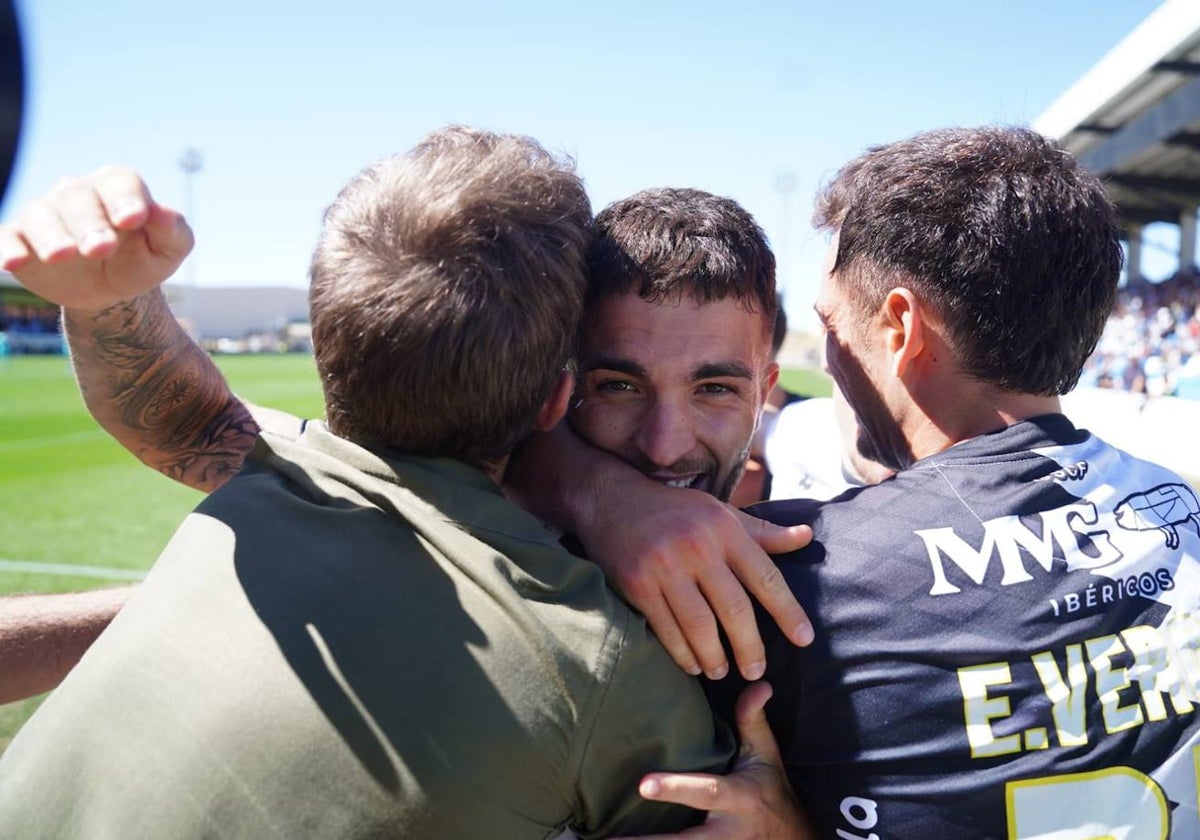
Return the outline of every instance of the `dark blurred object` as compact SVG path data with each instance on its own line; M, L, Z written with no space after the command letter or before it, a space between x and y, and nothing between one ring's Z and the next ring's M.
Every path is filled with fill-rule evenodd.
M13 169L18 144L23 109L24 87L23 54L15 7L12 0L0 0L0 201L2 201Z

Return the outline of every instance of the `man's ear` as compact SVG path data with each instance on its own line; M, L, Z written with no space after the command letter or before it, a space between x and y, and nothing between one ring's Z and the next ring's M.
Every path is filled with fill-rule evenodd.
M925 349L927 326L923 315L920 301L912 291L902 286L888 291L881 309L882 327L886 332L886 342L893 376L903 377Z
M568 370L563 370L549 395L543 404L534 422L534 429L538 431L546 431L554 427L565 416L575 385L575 376Z
M762 397L764 401L778 382L779 377L780 367L777 362L773 361L767 364L762 386Z

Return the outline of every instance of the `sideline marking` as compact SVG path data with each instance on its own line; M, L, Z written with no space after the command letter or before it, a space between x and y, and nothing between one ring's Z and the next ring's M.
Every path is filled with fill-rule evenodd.
M16 560L0 558L0 572L24 572L38 574L91 577L105 579L135 581L142 581L146 575L145 571L107 567Z

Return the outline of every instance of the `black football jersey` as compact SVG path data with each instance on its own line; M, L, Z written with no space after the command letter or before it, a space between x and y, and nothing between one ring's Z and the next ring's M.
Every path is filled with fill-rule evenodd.
M750 511L779 523L808 522L816 533L812 546L776 560L816 627L816 641L806 650L791 646L768 619L768 678L776 692L767 709L794 786L825 836L845 838L1200 838L1197 810L1200 762L1200 508L1194 489L1171 471L1129 456L1055 415L1028 420L922 460L880 485L851 491L829 502L766 502ZM715 692L717 705L735 695L738 686L727 679Z

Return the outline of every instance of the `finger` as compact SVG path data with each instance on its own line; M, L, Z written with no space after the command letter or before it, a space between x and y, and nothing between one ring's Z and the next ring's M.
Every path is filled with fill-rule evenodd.
M119 230L132 230L141 227L149 217L154 202L145 184L134 171L123 167L107 166L95 172L89 177L112 225Z
M801 549L811 543L813 535L811 527L805 524L786 526L775 524L742 511L736 512L746 531L767 554L782 554Z
M799 603L779 568L771 558L767 556L754 540L732 541L728 550L730 566L747 591L758 601L773 619L789 640L800 647L811 643L815 635L811 621Z
M699 578L703 593L725 633L739 671L748 680L756 680L762 677L766 669L765 651L752 602L743 585L729 567L723 564L717 564L701 574Z
M678 804L706 811L723 811L728 810L740 779L735 775L726 776L692 773L664 773L648 773L639 784L638 790L643 799Z
M656 637L679 667L691 676L698 676L703 672L694 653L665 600L659 594L655 597L637 605Z
M0 269L11 272L19 269L28 262L32 254L15 227L11 225L0 225Z
M613 837L609 840L668 840L681 837L693 840L719 840L730 836L720 825L714 825L707 823L678 832L669 834L662 834Z
M729 672L728 661L719 637L718 624L712 607L699 588L694 579L682 577L662 589L668 605L688 644L695 655L703 672L709 679L716 680L724 678Z
M66 228L50 200L44 198L28 204L19 217L18 226L25 241L35 257L44 262L58 262L78 255L77 243Z
M611 837L610 840L669 840L682 837L692 840L704 840L708 838L715 840L729 835L722 834L721 829L705 824L670 834L661 834Z
M744 754L766 761L782 769L782 760L777 742L770 728L764 707L774 692L769 683L760 681L747 686L739 696L735 706L735 716L739 738Z
M90 182L83 179L62 179L50 195L55 211L67 232L74 241L80 254L86 257L100 257L109 255L117 246L117 234L111 225L98 195Z

